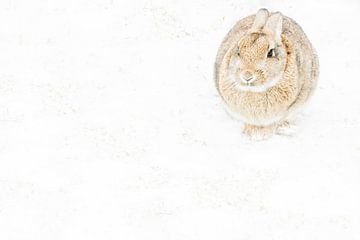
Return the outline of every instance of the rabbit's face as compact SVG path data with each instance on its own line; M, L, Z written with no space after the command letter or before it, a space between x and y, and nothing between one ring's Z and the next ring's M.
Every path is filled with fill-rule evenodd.
M274 40L274 39L271 35L263 33L252 33L243 37L239 42L237 46L233 51L232 57L230 58L229 67L231 80L235 82L238 87L242 90L258 92L266 91L270 87L274 86L282 77L286 63L286 51L282 44Z

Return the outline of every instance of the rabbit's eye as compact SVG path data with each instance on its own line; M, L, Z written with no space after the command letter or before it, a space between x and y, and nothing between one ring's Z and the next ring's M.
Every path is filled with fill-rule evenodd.
M240 56L240 53L238 51L237 56L241 57Z
M267 57L270 58L275 57L276 53L275 55L275 49L270 49L268 53L267 52Z

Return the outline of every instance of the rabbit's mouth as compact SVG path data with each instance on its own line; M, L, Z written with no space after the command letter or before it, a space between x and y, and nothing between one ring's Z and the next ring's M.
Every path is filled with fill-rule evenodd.
M236 80L236 81L238 85L249 88L251 87L254 88L259 87L262 85L261 81L262 83L261 79L259 79L255 76L250 77L252 78L245 78L241 76Z
M232 84L234 87L241 91L248 92L265 92L271 87L275 86L279 81L282 77L283 76L276 77L273 79L269 81L264 82L266 81L260 75L260 77L255 75L254 77L250 79L251 78L244 79L240 76L236 74L230 73L227 78Z
M281 78L281 76L273 79L264 83L261 83L260 79L255 79L251 81L243 81L242 79L238 79L233 76L230 76L229 80L233 82L233 86L235 86L238 90L242 91L255 92L264 92L268 90L269 88L274 86L278 83Z

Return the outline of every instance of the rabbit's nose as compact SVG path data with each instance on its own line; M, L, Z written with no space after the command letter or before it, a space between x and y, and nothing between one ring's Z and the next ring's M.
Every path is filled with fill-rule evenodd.
M255 80L255 76L254 75L251 71L247 70L245 70L241 72L240 77L241 78L243 82L248 83L249 83Z

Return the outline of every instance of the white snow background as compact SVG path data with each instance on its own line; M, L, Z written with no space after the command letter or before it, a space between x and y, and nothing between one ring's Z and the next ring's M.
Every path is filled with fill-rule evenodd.
M150 240L360 240L360 1L323 1L165 0L30 0L0 0L0 240L87 239ZM223 108L213 82L213 65L217 50L223 38L237 20L254 13L263 6L290 16L300 24L319 53L320 77L317 91L306 108L297 118L294 133L290 135L277 135L267 141L257 142L248 139L241 134L242 124L231 118Z

